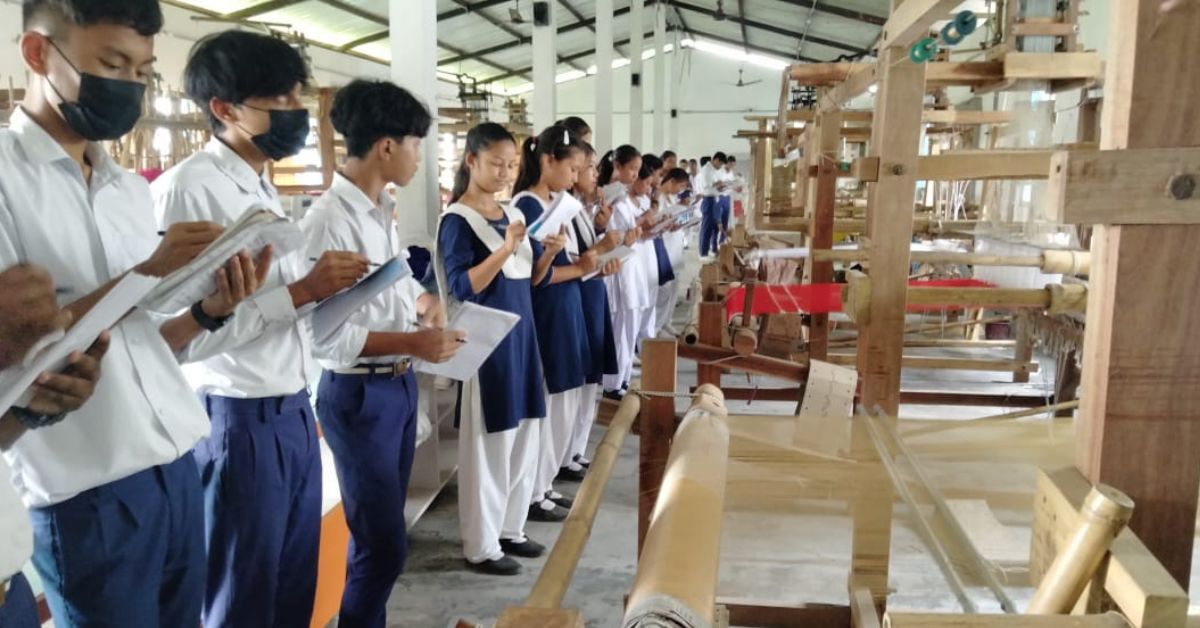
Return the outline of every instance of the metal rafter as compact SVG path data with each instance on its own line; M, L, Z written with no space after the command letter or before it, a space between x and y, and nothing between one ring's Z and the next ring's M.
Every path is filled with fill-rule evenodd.
M270 1L257 4L232 12L223 15L223 19L236 20L240 20L249 19L259 15L298 4L306 0L270 0Z
M597 33L594 25L596 21L594 17L589 19L584 17L568 0L559 0L559 3L575 18L576 22L570 26L582 25L593 33ZM614 46L615 50L622 55L626 55L626 51L618 47ZM559 33L568 32L565 28L558 31ZM614 19L617 15L617 11L613 11Z
M528 41L510 41L498 44L482 50L440 60L439 65L448 65L470 59L474 54L490 54L507 50L525 45ZM584 19L557 29L559 35L583 28L592 28L597 20L593 17ZM631 8L627 6L613 11L614 18L630 12ZM615 50L618 47L614 45Z
M830 14L878 26L884 26L888 17L845 8L824 2L809 0L774 0L781 3L804 8L814 8L819 12Z
M745 7L745 0L738 0L738 6L739 14L741 18L740 22L741 32L743 40L743 47L746 52L748 52L749 41Z
M493 76L483 80L481 83L491 83L507 79L520 73L526 73L532 71L532 65L510 73ZM589 49L568 55L562 58L570 61L574 61L586 57L595 53L594 47ZM614 42L614 47L626 45L630 44L631 38L627 38ZM653 37L653 31L644 33L644 38L649 38Z
M524 43L531 42L532 38L524 35L504 22L481 10L475 11L473 6L465 0L452 0L457 4L465 8L472 9L473 14L485 20L494 26L517 39L519 44ZM577 70L581 71L585 70L561 55L556 55L558 63L564 63Z
M388 17L371 12L349 3L342 0L317 0L321 3L363 19L386 27L390 25Z
M386 29L359 38L346 43L341 46L341 50L345 51L349 51L366 44L388 38L390 34L390 30Z
M751 44L748 49L753 52L757 52L774 56L783 59L796 59L803 61L817 63L824 63L830 61L827 59L818 59L793 53L785 52L765 47ZM695 29L690 29L689 32L696 36L733 46L739 46L743 43L736 40Z
M475 11L509 2L512 0L483 0L476 3L449 10L438 14L437 19L439 22L461 16L470 14Z
M740 23L743 28L747 27L797 39L805 39L806 41L840 49L857 54L867 54L869 51L856 45L810 35L806 36L801 33L777 26L739 17L727 16L727 20ZM677 8L714 17L716 12L709 8L677 1L673 3ZM739 41L732 45L742 45Z

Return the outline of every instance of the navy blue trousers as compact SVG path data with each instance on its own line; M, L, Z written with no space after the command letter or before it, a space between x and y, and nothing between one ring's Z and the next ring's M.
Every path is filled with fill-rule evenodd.
M27 579L22 573L17 573L11 578L8 591L3 604L0 604L0 628L39 628L37 603Z
M720 242L724 242L728 237L732 208L731 197L722 195L719 199L719 208L721 228L720 229Z
M322 477L315 417L305 391L285 397L238 399L209 395L204 401L212 422L212 435L199 443L194 451L204 487L206 532L208 544L208 569L203 618L206 628L302 627L310 624L316 588L321 512Z
M30 510L36 539L33 561L44 583L47 601L57 628L117 628L121 627L170 628L195 626L199 618L204 586L203 505L201 488L191 452L172 463L155 467L87 491L59 504Z
M720 234L720 207L717 197L703 197L701 204L700 254L700 256L708 256L710 249L714 254L717 250Z
M326 441L333 453L351 539L349 544L346 583L339 616L340 628L384 628L386 619L386 605L396 581L402 572L407 558L407 537L404 513L416 439L418 391L415 376L411 371L396 379L388 375L340 375L325 370L320 384L317 407Z

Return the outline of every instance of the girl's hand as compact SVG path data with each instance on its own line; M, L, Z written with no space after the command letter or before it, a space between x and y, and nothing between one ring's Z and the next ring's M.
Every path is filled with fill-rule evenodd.
M597 228L602 229L606 229L611 219L613 211L611 204L605 203L602 202L596 215L594 221Z
M624 242L626 246L632 246L637 243L640 238L641 234L641 228L635 228L630 230L625 233L625 240Z
M597 255L594 250L589 250L581 255L577 263L583 275L590 274L598 269Z
M601 272L601 276L609 276L617 274L620 270L622 261L614 259L606 263Z
M547 254L555 255L565 248L567 235L565 225L564 225L558 234L551 236L547 236L542 243Z
M517 250L520 244L524 239L526 235L526 225L521 222L512 222L506 227L504 248L507 253L512 254Z

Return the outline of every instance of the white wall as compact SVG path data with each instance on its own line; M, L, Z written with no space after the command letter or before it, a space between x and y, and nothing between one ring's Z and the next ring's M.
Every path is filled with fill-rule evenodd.
M740 64L702 51L685 49L680 54L686 55L682 78L676 85L680 146L652 146L654 62L650 59L645 63L642 78L644 101L644 138L639 142L630 138L629 110L630 74L628 65L614 70L614 108L613 131L615 144L633 143L644 151L659 153L667 149L675 150L681 158L696 158L718 151L735 154L748 165L749 141L732 137L739 130L754 128L755 124L744 120L745 115L777 114L777 109L782 72L746 64L744 74L745 81L763 81L741 89L734 86ZM559 84L558 95L559 116L578 115L591 122L594 118L594 76Z

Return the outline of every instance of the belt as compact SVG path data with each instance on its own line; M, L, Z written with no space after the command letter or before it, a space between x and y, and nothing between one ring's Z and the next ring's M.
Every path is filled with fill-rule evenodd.
M398 378L407 374L411 366L411 358L405 358L395 363L375 365L369 364L361 365L354 367L342 369L333 369L332 372L339 375L388 375L394 378Z

